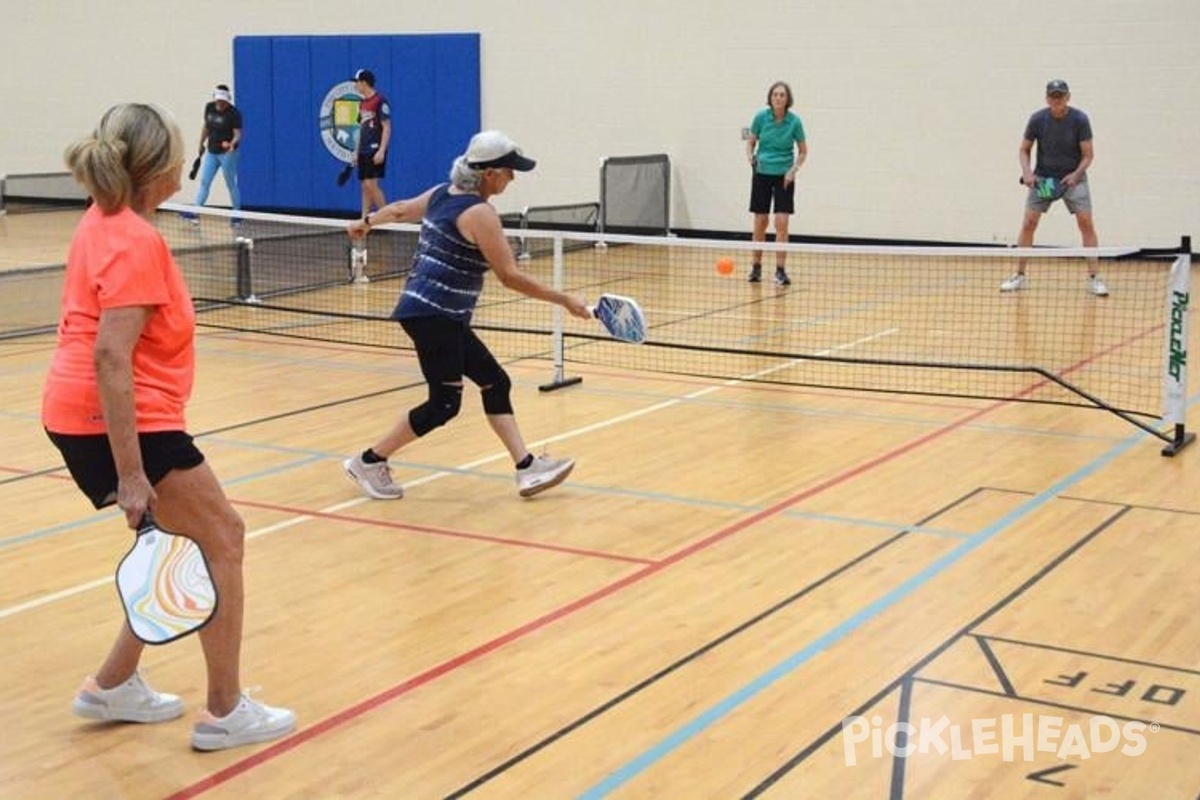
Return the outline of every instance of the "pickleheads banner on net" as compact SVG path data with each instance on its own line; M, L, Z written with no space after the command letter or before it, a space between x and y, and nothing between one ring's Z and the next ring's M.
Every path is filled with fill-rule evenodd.
M842 721L842 734L846 766L855 766L860 758L906 757L919 754L947 755L954 760L966 760L983 757L997 757L1007 761L1033 761L1036 753L1053 753L1059 758L1088 758L1095 754L1118 751L1127 756L1138 756L1145 752L1147 744L1146 733L1157 732L1159 724L1136 721L1119 721L1104 715L1091 716L1086 723L1068 722L1061 717L1027 714L972 719L966 724L953 723L948 717L924 718L884 725L881 717L853 716Z

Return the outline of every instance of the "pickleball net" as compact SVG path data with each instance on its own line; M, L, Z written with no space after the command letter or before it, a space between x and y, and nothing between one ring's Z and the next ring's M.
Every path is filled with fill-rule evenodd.
M568 317L560 308L511 292L489 277L472 323L501 359L544 359L551 374L545 389L570 384L578 372L597 367L836 390L1081 406L1109 411L1163 440L1171 454L1191 439L1185 427L1190 247L1140 249L906 247L764 244L764 283L747 282L751 242L527 229L508 231L516 253L522 241L540 240L519 268L550 284L591 301L605 292L637 298L648 317L649 340L639 347L613 342L597 324ZM345 220L244 213L236 227L229 212L199 210L199 224L191 224L169 206L156 218L190 284L203 326L407 350L411 345L390 316L417 247L418 226L383 226L367 238L366 283L354 283ZM1014 270L1019 256L1027 259L1028 282L1021 291L1002 293L999 286ZM770 282L776 255L783 251L793 284L782 288ZM1106 298L1090 294L1087 274L1098 270L1111 291ZM718 273L714 265L725 257L739 266L731 277Z

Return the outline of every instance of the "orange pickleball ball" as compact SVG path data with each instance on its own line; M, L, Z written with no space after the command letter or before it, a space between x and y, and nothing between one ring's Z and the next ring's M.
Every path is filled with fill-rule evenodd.
M734 271L735 267L734 263L731 259L723 258L716 262L716 271L723 276L731 275Z

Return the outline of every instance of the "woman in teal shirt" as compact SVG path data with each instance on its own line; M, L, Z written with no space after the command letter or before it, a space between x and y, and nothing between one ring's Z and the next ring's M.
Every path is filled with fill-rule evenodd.
M787 83L777 80L768 91L768 107L762 109L753 117L747 140L747 157L754 170L749 211L753 214L753 241L765 241L769 215L774 207L776 243L786 243L789 238L789 217L794 211L795 177L808 152L803 125L799 117L790 111L794 101L792 91ZM786 252L778 251L776 255L775 283L780 286L791 285L785 269ZM750 283L761 282L762 250L755 250L749 278Z

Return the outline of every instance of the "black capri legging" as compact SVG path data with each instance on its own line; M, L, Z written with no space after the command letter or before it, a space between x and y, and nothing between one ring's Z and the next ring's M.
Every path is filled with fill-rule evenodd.
M416 434L421 436L447 422L457 414L461 396L461 382L465 376L482 389L483 408L487 414L513 414L510 396L511 383L507 373L467 323L443 317L431 316L401 319L400 325L413 342L423 376L429 387L429 400L409 412L410 424Z

